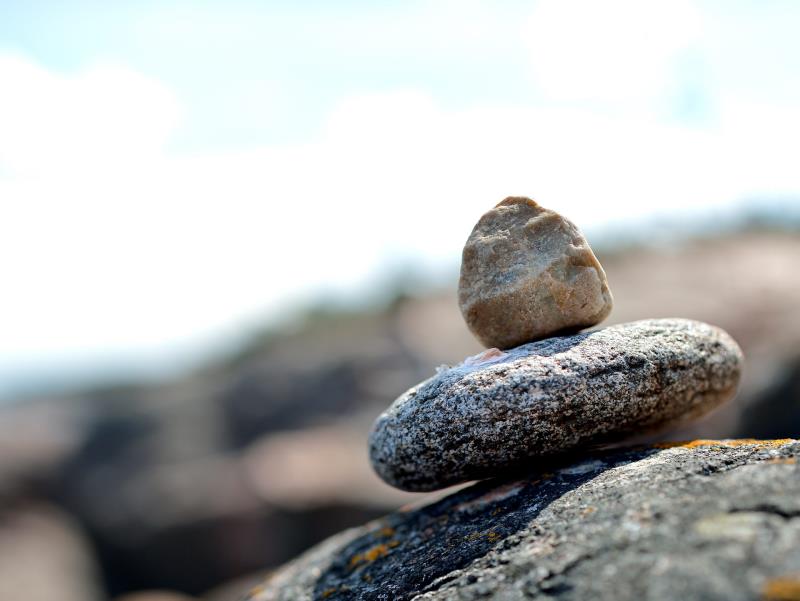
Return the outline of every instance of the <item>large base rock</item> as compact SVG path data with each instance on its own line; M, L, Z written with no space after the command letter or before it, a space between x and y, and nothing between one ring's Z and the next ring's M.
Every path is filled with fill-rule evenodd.
M464 600L481 599L648 600L701 599L738 600L781 599L800 584L800 468L796 463L800 442L793 440L761 441L707 441L600 453L507 480L483 482L421 509L396 512L384 519L330 538L273 575L247 597L252 601L349 600Z

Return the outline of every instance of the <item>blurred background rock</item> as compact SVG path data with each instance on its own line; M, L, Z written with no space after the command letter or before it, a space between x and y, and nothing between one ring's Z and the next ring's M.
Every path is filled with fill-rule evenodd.
M368 467L365 441L372 419L398 395L433 372L481 350L459 315L455 294L460 250L478 216L508 194L528 194L581 226L606 269L616 303L608 324L648 317L691 317L724 327L741 343L748 363L739 398L692 429L670 433L669 437L795 437L800 429L800 181L796 158L800 128L800 7L792 3L593 0L478 2L424 1L390 7L347 1L333 3L155 2L105 4L45 1L0 3L0 601L231 599L266 571L335 532L421 499L384 486Z
M370 472L365 451L369 424L384 407L410 385L429 376L436 365L456 362L480 349L462 324L453 286L421 294L399 293L389 304L358 312L308 311L284 328L276 327L255 337L236 352L179 377L156 384L106 386L3 405L0 431L4 509L0 537L0 570L16 575L2 584L30 581L45 586L36 575L46 573L67 580L62 598L101 599L85 576L99 574L104 588L111 595L142 589L170 589L199 594L223 583L280 564L322 538L418 499L385 486ZM721 325L739 341L747 358L745 378L738 399L690 429L669 433L671 439L698 437L792 437L800 430L800 279L792 277L800 260L800 232L754 228L656 246L637 246L599 252L617 301L610 323L649 317L685 316Z

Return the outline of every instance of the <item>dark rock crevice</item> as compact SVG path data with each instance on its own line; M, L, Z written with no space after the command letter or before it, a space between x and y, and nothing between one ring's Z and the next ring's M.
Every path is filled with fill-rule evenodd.
M497 480L485 482L414 513L389 516L377 531L370 531L348 544L326 572L321 575L315 587L314 599L381 601L410 599L431 590L435 582L437 589L456 577L456 572L493 550L509 550L513 545L505 544L551 503L565 493L598 476L597 471L564 476L545 485L540 484L552 475L539 473L531 475L526 479L498 486Z

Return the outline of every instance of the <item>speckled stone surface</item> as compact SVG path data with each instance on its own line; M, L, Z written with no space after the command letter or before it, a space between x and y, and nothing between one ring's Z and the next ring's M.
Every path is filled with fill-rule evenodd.
M368 443L373 468L389 484L410 491L429 491L466 481L493 477L505 469L536 465L537 458L601 442L617 440L698 416L733 397L738 385L743 358L737 343L722 330L703 323L682 319L653 319L618 325L594 331L531 343L503 352L494 349L452 368L442 368L435 376L406 392L376 421Z
M787 601L800 585L800 443L794 440L738 441L699 441L666 447L627 449L579 457L510 479L482 482L421 509L395 512L380 521L349 530L327 540L283 568L249 594L248 601L475 601L484 599L558 601Z
M569 220L525 197L509 197L483 215L474 228L464 247L459 285L459 306L470 330L487 347L509 348L569 330L574 331L600 323L612 310L612 298L604 271L579 229Z

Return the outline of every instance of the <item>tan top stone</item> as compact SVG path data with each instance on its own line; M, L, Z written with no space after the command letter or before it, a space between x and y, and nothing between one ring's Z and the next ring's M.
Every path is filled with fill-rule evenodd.
M608 316L612 307L612 298L604 271L579 229L567 219L525 197L508 197L482 216L473 230L463 250L459 292L459 306L470 330L486 346L506 349L562 332L596 325Z

